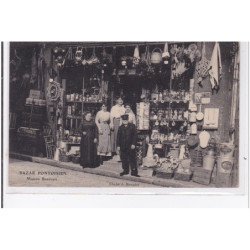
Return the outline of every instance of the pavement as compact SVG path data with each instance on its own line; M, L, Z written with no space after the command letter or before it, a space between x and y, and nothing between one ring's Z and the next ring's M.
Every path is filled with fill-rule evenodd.
M54 166L37 163L15 159L9 159L9 185L12 187L96 187L97 185L101 187L127 187L125 188L135 187L139 188L144 187L149 187L151 188L156 186L149 184L131 181L114 178L98 175L81 172L68 169L60 169Z
M161 187L184 188L201 188L208 187L191 181L190 182L171 179L165 179L156 177L152 175L153 170L146 168L138 168L138 172L141 177L137 177L126 175L121 177L119 174L122 170L121 163L114 160L111 160L96 168L82 168L79 164L75 164L71 162L61 162L50 159L38 157L31 156L17 153L10 153L10 159L18 159L22 161L26 161L41 164L43 169L44 165L48 166L52 166L58 169L75 171L77 176L81 174L79 173L91 174L90 178L94 178L93 175L107 177L118 180L126 181L139 184L142 186L151 185L149 186ZM94 187L100 187L105 186L105 183L96 181L94 181ZM11 162L14 160L10 160L10 167L12 170ZM73 185L79 185L73 182L72 186ZM91 187L91 183L86 185L86 186L90 185ZM63 185L63 183L60 184Z

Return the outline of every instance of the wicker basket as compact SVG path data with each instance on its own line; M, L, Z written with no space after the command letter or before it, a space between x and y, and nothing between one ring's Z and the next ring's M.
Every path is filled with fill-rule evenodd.
M68 155L61 155L63 154L59 155L59 161L64 162L70 162L71 161L71 157Z
M194 166L202 166L203 162L203 154L201 150L197 149L193 150L190 150L191 165L192 164Z
M75 155L73 156L72 157L72 162L76 164L79 164L80 162L80 157L78 154L77 156Z

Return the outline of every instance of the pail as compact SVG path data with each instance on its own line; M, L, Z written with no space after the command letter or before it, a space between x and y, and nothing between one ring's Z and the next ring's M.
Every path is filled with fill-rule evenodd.
M234 153L235 146L233 144L227 143L221 143L219 149L220 147L220 156L225 157L233 157Z
M221 156L217 158L217 169L218 173L231 173L233 166L234 158L230 156Z
M203 158L203 166L202 166L204 169L212 171L214 167L215 163L215 157L210 155L205 155Z

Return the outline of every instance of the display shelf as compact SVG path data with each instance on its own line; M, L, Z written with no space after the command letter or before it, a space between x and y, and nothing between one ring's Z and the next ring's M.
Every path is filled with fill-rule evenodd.
M44 108L42 109L46 108L46 105L41 105L29 104L25 104L25 106L29 107L33 107L31 106L38 108Z
M166 119L168 123L169 122L174 122L172 121L177 122L186 122L184 121L189 122L187 120L183 119ZM153 120L153 122L151 119L150 122L154 123L157 121ZM160 123L160 122L159 121L159 123Z
M82 116L77 116L67 115L66 118L69 119L82 119Z
M73 146L71 145L76 145L76 146L80 145L80 141L79 143L73 142L66 142L67 144Z
M66 103L73 103L88 104L101 104L102 103L102 99L101 101L94 101L96 102L92 101L93 102L87 101L89 102L85 101L66 101Z
M161 101L150 100L150 103L158 104L162 104L167 103L165 104L172 103L185 103L185 104L189 102L189 100L184 100L180 99L180 100L173 99L169 100L165 100Z

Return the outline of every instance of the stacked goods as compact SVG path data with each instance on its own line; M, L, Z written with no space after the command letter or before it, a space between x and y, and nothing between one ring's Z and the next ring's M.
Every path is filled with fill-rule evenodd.
M42 99L43 97L42 92L38 90L35 90L31 89L30 92L29 97L33 99Z
M172 163L169 161L164 161L159 168L156 168L153 172L153 176L155 176L159 178L170 179L174 176L174 172L177 166L177 165Z
M149 128L149 115L150 105L149 103L141 102L139 104L138 102L136 107L137 119L137 129L140 130L148 130Z
M72 162L76 164L79 164L80 162L80 155L79 154L76 154L72 155Z
M175 180L190 181L192 176L192 173L190 169L191 161L191 159L185 159L183 160L179 163L177 171L175 173L174 178Z
M26 103L27 105L31 105L34 104L32 105L42 106L46 106L46 100L43 99L43 95L41 91L37 90L35 90L31 89L30 92L29 96L30 97L26 98Z
M211 180L211 178L215 163L215 158L214 151L210 149L207 153L203 158L203 161L202 168L198 167L195 168L193 176L193 181L198 183L207 185L210 184Z
M203 169L205 168L196 167L194 171L192 180L195 182L205 185L209 185L211 180L212 172L211 170Z
M189 152L191 160L191 165L194 167L200 167L202 166L203 158L202 150L198 149L192 149L194 150L190 150Z
M59 161L64 162L70 162L71 161L71 157L70 153L66 152L64 149L60 149L59 160Z
M232 173L234 162L234 156L233 158L234 152L234 145L225 143L220 145L220 155L217 159L217 173L215 183L217 188L218 187L231 187L232 183Z
M139 146L138 144L136 147L136 152L137 166L139 166L143 165L143 146L141 141Z

